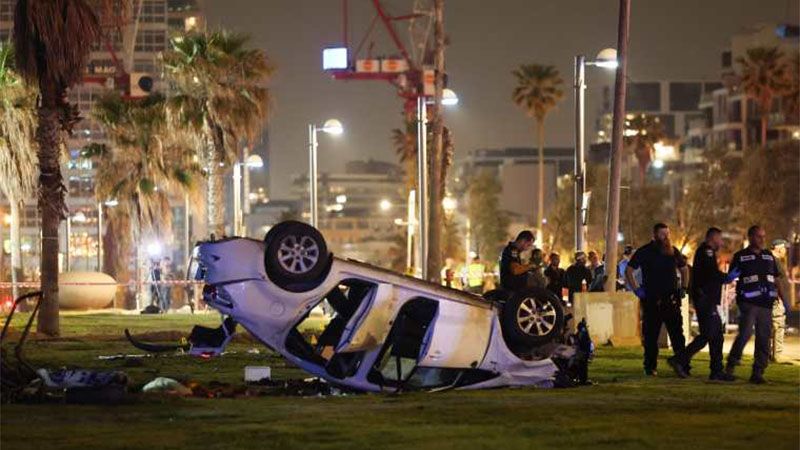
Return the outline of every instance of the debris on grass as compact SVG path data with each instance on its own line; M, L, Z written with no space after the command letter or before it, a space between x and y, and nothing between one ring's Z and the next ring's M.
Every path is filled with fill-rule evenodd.
M171 378L163 377L158 377L145 384L142 388L142 393L161 393L180 396L189 396L193 394L192 389Z

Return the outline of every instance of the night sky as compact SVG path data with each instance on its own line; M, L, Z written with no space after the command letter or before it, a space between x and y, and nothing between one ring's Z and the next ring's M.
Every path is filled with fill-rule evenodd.
M460 96L460 105L447 111L446 122L454 132L457 156L477 147L531 146L534 141L532 122L510 101L513 79L509 72L519 63L532 62L556 65L565 80L565 98L546 123L547 145L572 146L572 62L575 54L593 55L603 48L616 46L618 2L609 0L449 0L446 4L445 27L451 42L446 55L450 85ZM344 122L345 134L337 138L320 136L320 171L340 170L346 160L370 158L395 161L389 131L401 124L401 102L389 84L375 81L335 81L321 71L321 48L338 45L342 39L340 0L207 0L205 5L210 27L220 26L251 35L253 45L264 48L278 70L271 84L275 100L273 117L269 126L271 198L287 198L291 175L307 170L307 123L334 117ZM630 80L717 80L723 51L730 36L755 23L798 22L798 1L792 0L633 0L629 68ZM613 77L599 69L587 69L587 132L591 133L603 86L613 84ZM363 36L374 11L369 0L350 0L350 41L357 43ZM394 53L382 28L374 30L375 54ZM400 15L410 12L413 0L384 1L391 14ZM407 28L401 24L397 30L405 37Z

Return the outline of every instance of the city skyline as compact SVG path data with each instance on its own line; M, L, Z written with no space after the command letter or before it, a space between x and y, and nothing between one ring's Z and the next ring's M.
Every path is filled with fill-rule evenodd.
M278 69L271 85L275 100L275 111L269 126L269 146L270 198L289 197L291 177L306 170L306 124L336 116L345 125L345 134L337 138L324 138L320 143L320 171L339 171L344 161L370 158L396 162L389 131L401 125L401 102L390 85L380 82L336 81L321 70L321 49L342 43L341 2L313 3L309 1L256 3L248 0L233 0L224 4L207 2L209 26L220 26L251 35L254 45L264 48ZM591 58L600 49L615 45L617 12L614 3L602 9L594 2L574 0L532 7L526 1L508 0L488 6L483 2L465 0L447 9L445 21L451 42L446 52L450 85L460 96L460 106L447 111L445 120L454 133L457 159L473 149L534 146L533 124L510 100L513 81L510 71L519 63L534 62L556 65L564 81L565 98L547 120L547 146L573 146L572 103L572 58L581 51ZM797 22L797 4L780 0L757 3L744 1L728 2L717 0L698 3L685 0L661 4L633 4L629 80L719 80L721 54L733 35L760 23ZM612 75L596 68L587 73L587 134L591 132L602 102L602 88L613 83ZM350 2L350 41L353 46L362 38L373 13L368 4ZM401 14L411 9L411 2L393 0L385 3L390 13ZM376 30L375 55L393 48L385 43L385 31ZM255 186L263 184L267 171L254 176ZM564 18L556 23L544 19L555 15ZM665 33L680 29L679 33L664 40ZM483 27L488 33L473 33ZM358 118L369 111L369 119Z

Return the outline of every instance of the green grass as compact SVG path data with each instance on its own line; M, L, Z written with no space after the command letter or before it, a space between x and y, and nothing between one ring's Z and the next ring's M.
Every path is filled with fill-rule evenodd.
M595 386L561 390L509 389L470 392L412 393L397 396L369 394L338 397L256 397L229 399L176 398L136 395L133 403L115 406L45 405L3 405L0 414L0 446L5 449L28 448L66 449L179 448L231 449L236 448L599 448L729 449L733 448L800 449L800 426L798 422L800 367L774 364L767 369L768 386L752 386L742 381L729 385L706 384L708 355L702 353L694 364L696 375L687 381L673 377L662 361L660 378L646 379L641 376L641 349L600 347L590 370ZM122 353L140 353L121 338L125 326L137 333L170 330L187 333L193 324L216 325L219 316L118 316L106 314L81 314L62 317L63 337L56 340L32 340L25 350L36 366L54 367L67 366L126 371L136 386L158 375L202 382L218 381L241 384L244 365L270 365L275 379L302 378L306 373L287 365L281 358L248 339L237 340L222 358L205 360L173 355L143 359L140 367L127 367L123 360L100 361L97 356ZM750 369L744 366L738 375L746 377ZM246 352L257 347L259 355Z

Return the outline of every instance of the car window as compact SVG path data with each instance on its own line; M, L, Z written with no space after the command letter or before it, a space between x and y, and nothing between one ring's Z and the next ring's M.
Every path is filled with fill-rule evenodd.
M323 367L333 376L341 379L356 373L364 352L335 353L335 348L345 330L346 325L362 303L367 300L377 285L360 280L348 279L341 282L327 294L318 303L289 333L286 343L286 350L298 357Z

